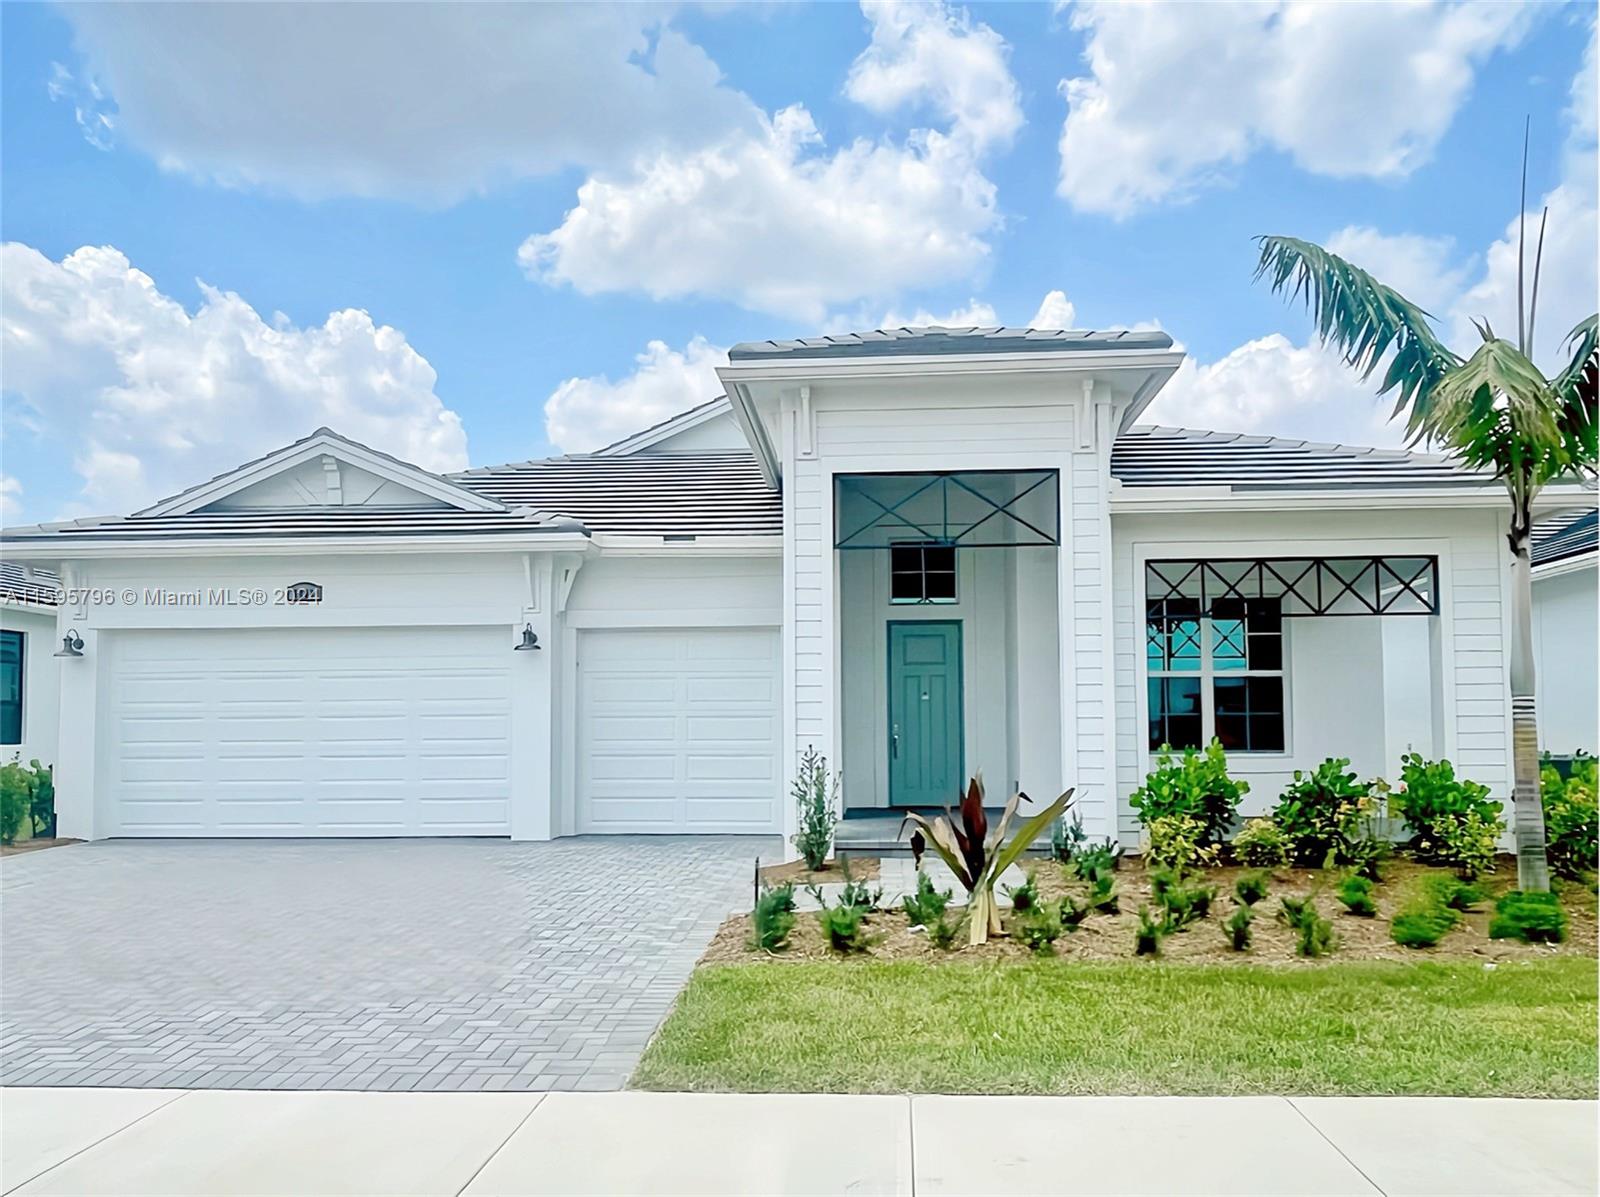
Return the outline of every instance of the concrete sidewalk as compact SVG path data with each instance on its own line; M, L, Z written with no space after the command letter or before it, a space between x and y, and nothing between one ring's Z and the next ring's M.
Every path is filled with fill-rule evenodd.
M1416 1098L993 1097L608 1093L391 1093L77 1089L7 1089L0 1093L0 1189L29 1194L1101 1194L1593 1194L1597 1190L1595 1102Z

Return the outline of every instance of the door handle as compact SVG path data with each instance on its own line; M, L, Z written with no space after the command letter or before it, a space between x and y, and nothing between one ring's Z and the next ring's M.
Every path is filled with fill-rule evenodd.
M897 759L899 750L900 740L900 734L898 724L893 724L891 734L891 748L893 758Z

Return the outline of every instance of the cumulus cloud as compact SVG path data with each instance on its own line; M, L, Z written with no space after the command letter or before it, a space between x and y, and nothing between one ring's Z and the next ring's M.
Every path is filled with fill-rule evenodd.
M754 310L820 323L838 305L891 300L895 294L979 275L990 258L988 236L1000 223L994 184L981 172L982 151L1009 136L1021 119L1001 40L988 28L938 6L911 8L869 8L875 38L852 70L848 91L877 111L918 104L946 117L947 129L915 129L902 140L861 138L830 150L808 109L793 104L741 131L689 152L665 151L621 172L598 172L580 186L575 204L557 228L525 239L518 259L531 279L588 293L636 291L661 300L692 296L725 299Z
M1335 232L1325 243L1328 249L1374 275L1437 317L1446 313L1459 296L1469 276L1471 262L1458 261L1454 240L1448 237L1429 237L1413 234L1386 234L1369 226L1348 226Z
M83 247L56 263L23 243L0 247L0 310L8 392L22 400L42 434L70 444L83 485L77 511L124 513L325 426L434 471L466 466L466 436L460 420L435 394L436 373L400 332L353 308L332 313L322 325L299 328L280 315L267 322L243 298L200 282L201 304L192 314L113 247Z
M727 362L727 349L709 344L703 337L695 337L682 352L671 348L661 341L652 341L638 357L635 371L615 382L604 376L576 377L563 381L545 403L546 439L566 452L589 452L717 397L723 390L714 370Z
M1288 153L1303 169L1330 176L1404 177L1427 160L1471 90L1476 70L1491 53L1520 41L1530 19L1523 5L1498 3L1336 4L1313 2L1167 5L1105 2L1075 4L1070 22L1085 35L1087 74L1062 81L1068 111L1060 138L1060 194L1079 209L1121 217L1162 200L1181 199L1219 180L1258 149Z
M55 82L79 109L79 122L92 141L111 132L96 120L114 101L118 136L148 153L166 168L233 185L263 185L308 198L332 195L391 196L447 201L501 181L576 166L586 169L626 165L638 154L691 146L755 125L760 112L744 95L725 86L715 62L668 23L672 9L662 4L397 5L73 4L65 8L87 66Z
M8 522L13 521L19 516L22 508L22 494L23 488L19 479L7 474L0 474L0 519Z
M1033 316L1029 321L1027 327L1038 329L1075 329L1076 310L1074 304L1066 298L1064 291L1057 289L1047 293Z

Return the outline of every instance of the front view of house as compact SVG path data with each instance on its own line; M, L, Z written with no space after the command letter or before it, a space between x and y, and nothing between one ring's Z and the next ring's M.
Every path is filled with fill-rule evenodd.
M1294 770L1339 755L1364 775L1393 775L1403 752L1445 756L1504 798L1511 776L1503 490L1436 457L1140 425L1138 418L1183 359L1162 333L927 328L734 347L718 398L595 454L432 475L325 429L130 516L7 530L6 559L59 575L57 808L63 836L506 836L529 839L592 833L792 833L788 778L810 745L840 770L847 825L885 826L897 809L943 805L969 772L1044 797L1074 785L1087 831L1137 838L1127 801L1158 747L1221 740L1251 789L1245 812L1267 808ZM1592 502L1574 486L1546 491L1550 510Z

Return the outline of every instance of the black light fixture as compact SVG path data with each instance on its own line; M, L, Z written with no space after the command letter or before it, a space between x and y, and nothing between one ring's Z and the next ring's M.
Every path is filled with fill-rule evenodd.
M62 648L52 655L59 658L82 658L84 642L75 629L69 629L68 633L62 638Z
M514 651L526 651L539 650L543 647L539 643L536 634L529 623L524 626L520 643L514 646Z

